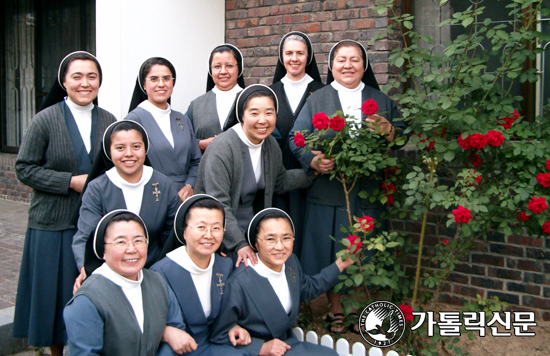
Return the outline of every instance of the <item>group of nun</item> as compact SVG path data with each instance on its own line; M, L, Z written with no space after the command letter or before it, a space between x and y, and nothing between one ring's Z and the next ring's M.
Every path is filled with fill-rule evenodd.
M332 116L338 109L357 118L357 123L379 123L381 151L404 127L394 103L380 91L363 45L348 39L335 44L330 53L327 86L322 83L309 37L296 31L284 35L279 46L279 56L272 87L256 84L246 87L243 78L244 57L237 47L227 44L216 47L210 55L206 93L192 101L185 115L172 109L170 100L176 80L175 67L167 60L156 56L145 61L140 68L127 117L118 122L113 115L97 106L97 95L102 79L101 67L94 55L81 51L71 53L61 61L57 78L43 105L25 132L16 163L17 178L34 189L18 286L13 337L26 337L30 346L51 347L52 355L61 355L66 344L71 355L169 355L187 353L194 355L324 355L336 355L335 350L298 342L291 331L299 313L299 303L327 293L330 304L330 332L343 332L344 320L338 294L331 291L339 276L353 261L335 258L342 246L328 237L343 238L339 227L346 224L344 193L339 182L328 179L335 163L316 150L308 152L294 144L294 132L313 131L312 116L320 111ZM380 218L384 205L361 199L351 192L352 215ZM365 117L359 107L368 98L376 100L382 114ZM364 178L353 191L372 191L379 182Z

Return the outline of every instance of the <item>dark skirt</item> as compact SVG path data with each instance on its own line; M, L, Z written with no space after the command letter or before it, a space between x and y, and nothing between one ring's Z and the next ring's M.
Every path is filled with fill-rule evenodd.
M76 229L71 229L59 231L47 231L28 228L26 235L17 291L13 329L13 337L20 338L28 338L28 344L37 347L45 347L57 344L66 344L67 338L63 321L63 309L72 296L72 290L78 272L71 246Z
M318 274L323 269L336 261L336 253L345 248L340 241L349 235L340 232L341 225L349 229L349 218L346 210L346 206L330 206L317 204L308 202L305 214L305 224L303 242L300 261L305 274L312 275ZM352 214L360 218L367 215L375 219L379 223L381 215L386 209L362 209L359 207L360 203L360 198L353 199L350 193L350 202L352 206ZM374 230L369 236L375 236L376 233L384 230L384 228ZM333 241L330 236L335 237L337 241Z

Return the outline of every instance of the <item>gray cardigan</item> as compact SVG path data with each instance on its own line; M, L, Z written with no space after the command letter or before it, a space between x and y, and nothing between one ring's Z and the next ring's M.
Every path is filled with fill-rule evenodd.
M195 193L205 193L216 197L224 206L226 217L226 231L223 242L228 251L236 251L248 244L243 233L239 227L235 216L240 202L243 179L243 153L240 139L234 130L231 129L217 136L207 148L200 163ZM302 169L286 170L282 163L282 153L275 139L270 135L265 141L262 148L262 156L264 164L265 184L265 192L264 203L266 208L272 206L272 198L274 193L283 193L291 190L304 188L310 185L313 181Z
M57 231L76 227L70 224L71 217L79 202L79 193L69 188L71 177L78 174L76 157L65 120L57 103L43 110L33 117L26 131L21 144L15 166L17 176L20 181L33 189L34 193L29 210L28 228ZM103 134L108 125L117 120L112 114L98 107L98 120L93 150L95 158L100 148Z

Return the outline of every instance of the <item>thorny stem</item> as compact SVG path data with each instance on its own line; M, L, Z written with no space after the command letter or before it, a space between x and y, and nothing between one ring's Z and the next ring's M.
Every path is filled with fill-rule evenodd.
M422 255L423 242L425 235L426 228L427 222L428 212L423 213L423 219L421 228L421 232L419 242L419 248L417 258L415 281L412 301L411 304L413 309L416 301L420 276L421 261ZM436 171L437 163L434 159L426 159L425 162L428 166L430 171L429 182L433 182L434 176ZM424 199L425 201L427 198L427 194Z

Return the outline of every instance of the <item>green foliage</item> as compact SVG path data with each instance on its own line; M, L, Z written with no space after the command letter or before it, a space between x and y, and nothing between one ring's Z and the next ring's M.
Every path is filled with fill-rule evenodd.
M423 232L426 225L426 216L437 216L436 235L444 228L449 239L439 239L439 243L428 251L428 257L420 251L418 260L425 292L418 297L421 302L433 304L437 301L441 287L456 264L474 245L474 240L493 230L507 235L528 233L532 236L543 235L542 225L550 220L548 210L536 214L527 208L532 197L550 198L550 189L537 182L537 175L549 173L550 147L547 143L550 138L549 115L539 116L532 122L526 121L520 114L514 122L513 113L520 110L521 97L510 94L514 85L534 83L540 79L536 69L525 66L526 61L535 60L542 50L532 44L549 42L549 36L537 31L537 14L547 16L550 10L541 7L543 1L531 0L503 1L503 7L507 8L511 17L516 17L516 24L493 21L481 2L474 3L462 12L456 12L439 27L450 24L463 27L465 32L446 44L442 52L430 52L432 39L416 32L413 26L414 18L411 14L397 15L391 0L375 8L377 12L392 14L387 34L402 34L404 46L393 51L389 58L390 63L402 69L400 77L389 81L384 90L401 89L404 82L412 83L410 88L392 96L402 107L402 114L409 127L408 132L414 133L409 143L415 145L422 154L416 162L407 162L399 168L403 171L396 185L401 187L404 206L395 206L401 219L423 220ZM403 353L437 355L434 345L440 341L451 351L459 355L464 352L454 344L459 340L445 340L434 337L427 342L403 342ZM500 133L505 141L491 144L475 144L475 149L459 143L459 137L469 142L478 134L485 135L492 131ZM465 305L468 310L498 311L504 304L494 300L487 300L478 296L477 302ZM472 219L467 222L457 222L452 212L460 205L470 210ZM518 219L519 213L526 213L530 218L525 221ZM415 331L420 335L426 331L421 328ZM386 33L372 39L387 37ZM481 22L476 22L476 18L486 18ZM548 114L550 104L545 109Z
M391 0L374 8L380 14L390 14L389 27L372 41L401 34L403 47L394 49L389 58L390 64L402 69L400 76L391 80L382 90L399 92L391 97L401 105L401 113L408 126L407 133L414 133L409 141L420 153L416 162L412 157L405 162L397 162L383 153L377 157L368 147L351 154L355 159L340 157L347 168L361 161L360 155L368 155L367 162L374 156L374 162L356 174L369 174L373 170L397 164L400 174L387 178L398 187L396 194L402 197L388 212L387 219L421 220L421 241L425 234L427 216L436 217L435 232L439 242L426 253L421 250L422 243L414 245L403 232L392 231L375 236L366 235L362 238L363 248L355 249L357 262L341 280L340 288L364 285L363 291L353 291L347 299L346 311L369 302L364 299L358 304L357 299L370 298L366 285L388 291L390 299L399 303L401 297L411 297L412 287L403 271L398 253L412 249L419 251L418 266L423 286L417 300L429 304L428 310L437 302L441 287L458 262L475 246L475 241L493 231L509 236L515 234L543 235L542 225L550 221L549 209L536 213L527 208L532 197L543 197L550 201L550 188L540 184L536 176L549 173L550 141L550 103L545 106L545 115L528 122L520 113L515 117L523 98L511 93L514 86L540 81L538 70L525 65L529 61L534 61L541 50L535 45L548 43L550 36L537 31L537 15L549 16L550 9L541 8L542 0L525 0L503 1L502 5L516 21L512 24L492 20L490 12L481 2L474 3L462 12L456 12L439 26L452 25L463 28L463 34L444 44L444 50L439 52L429 50L434 40L415 31L413 15L397 13ZM433 337L426 342L424 326L403 340L399 351L406 354L437 355L436 344L440 343L458 356L464 353L457 345L458 338ZM505 303L478 297L475 303L466 304L467 310L498 311ZM452 212L460 206L469 210L472 218L461 222ZM359 136L356 145L340 145L346 149L371 145L371 137ZM485 144L474 140L490 135L502 137ZM363 191L360 197L372 200L388 198L383 194L369 196ZM375 251L375 256L366 265L363 253ZM348 229L350 234L358 232L356 224ZM519 213L526 213L529 219L518 219ZM405 82L412 83L405 91L401 90ZM440 231L444 229L446 238L440 238Z

